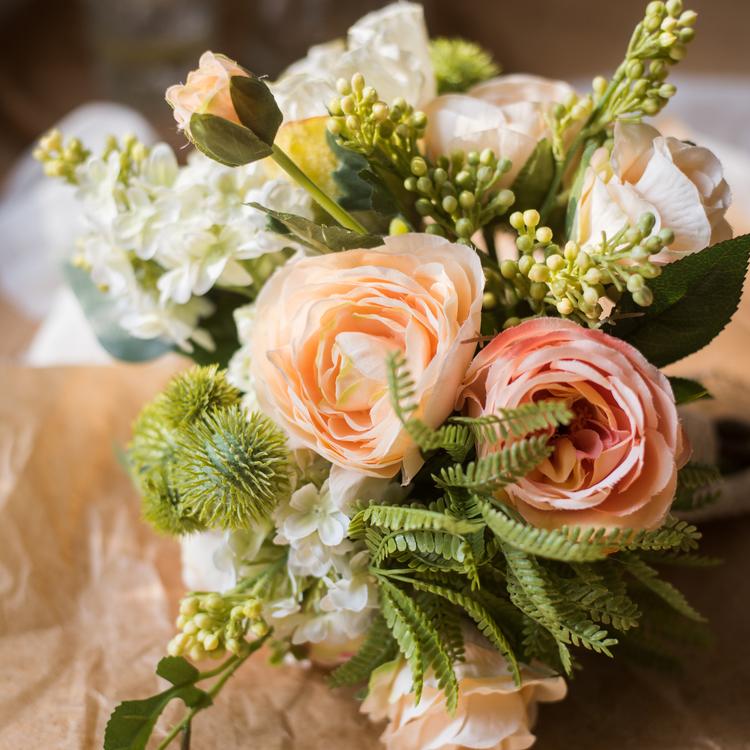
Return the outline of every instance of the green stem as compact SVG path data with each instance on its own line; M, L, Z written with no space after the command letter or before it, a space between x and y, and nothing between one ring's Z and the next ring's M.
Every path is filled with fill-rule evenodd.
M243 663L268 640L271 634L271 630L266 635L250 644L246 653L241 656L235 656L231 657L216 669L201 673L198 679L202 680L221 673L221 677L216 682L206 693L211 700L210 705L213 699L220 691L224 685ZM191 708L182 720L174 726L155 750L165 750L169 745L182 731L189 732L192 720L198 712L205 708L205 704L201 703L197 706Z
M367 230L353 217L320 189L297 165L280 147L274 144L272 158L285 172L310 194L313 199L333 218L346 228L363 235L367 235Z

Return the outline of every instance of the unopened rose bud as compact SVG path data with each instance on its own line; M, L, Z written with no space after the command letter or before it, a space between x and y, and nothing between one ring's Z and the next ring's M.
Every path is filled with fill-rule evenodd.
M240 120L233 103L230 91L231 78L237 76L248 77L249 73L235 62L223 55L207 51L200 57L198 69L188 73L186 84L177 84L169 87L166 92L166 99L172 108L178 127L190 137L190 119L195 114L210 114L240 125Z

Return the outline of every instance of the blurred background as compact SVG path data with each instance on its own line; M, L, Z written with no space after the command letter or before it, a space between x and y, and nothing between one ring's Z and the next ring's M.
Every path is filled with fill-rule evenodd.
M95 99L108 99L132 106L146 116L163 136L179 144L163 94L166 85L183 79L203 49L221 50L258 73L275 76L314 44L340 36L361 15L385 4L384 0L99 0L0 0L0 176L4 175L17 155L47 128L76 106ZM431 35L465 36L476 40L492 51L506 72L523 71L570 79L587 78L596 73L609 71L619 62L633 26L641 16L646 0L564 0L423 0ZM697 37L679 68L680 75L722 76L728 81L745 75L745 96L750 101L750 58L747 35L750 24L749 0L696 0L686 4L700 13ZM721 125L721 91L709 91L700 104ZM734 125L734 129L746 137L750 130Z

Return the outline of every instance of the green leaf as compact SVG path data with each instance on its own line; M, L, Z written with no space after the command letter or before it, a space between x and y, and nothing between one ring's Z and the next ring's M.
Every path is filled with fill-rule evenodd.
M118 323L119 314L113 300L97 288L86 271L70 265L64 265L64 272L66 279L79 302L99 342L108 353L120 360L130 362L140 362L153 359L173 350L171 343L161 339L138 339L128 334Z
M554 175L555 163L551 144L547 139L543 139L538 144L518 174L511 187L515 195L514 209L521 210L539 207L543 201Z
M104 741L104 750L145 750L158 718L171 700L180 699L190 708L200 705L206 706L211 703L211 697L204 691L195 687L194 683L199 677L198 670L181 657L165 657L158 664L156 673L171 683L172 687L147 699L125 701L119 704L111 715L106 727Z
M750 235L743 235L690 255L664 267L660 276L649 283L654 296L654 302L639 315L618 320L611 333L635 346L650 361L659 368L667 365L703 348L727 325L739 305L750 252ZM635 312L635 306L623 305L623 312Z
M282 122L283 116L277 104L273 95L264 81L255 76L232 76L230 80L230 93L234 107L240 120L244 126L252 131L258 138L269 146L272 146L278 129Z
M250 203L249 205L265 213L284 226L299 242L320 253L327 253L334 251L374 247L382 245L383 241L381 237L369 235L362 235L339 226L318 224L308 219L292 214L272 210L257 203Z
M272 148L257 135L247 128L225 119L211 114L193 114L190 120L190 136L197 148L210 158L222 164L232 167L242 166L266 157L272 153Z
M676 404L685 404L704 399L711 399L712 397L708 390L699 382L686 378L671 376L667 379L669 379L674 395Z

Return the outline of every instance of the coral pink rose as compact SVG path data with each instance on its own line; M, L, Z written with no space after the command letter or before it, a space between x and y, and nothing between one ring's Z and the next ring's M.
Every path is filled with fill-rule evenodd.
M257 324L251 333L251 371L262 408L287 430L292 445L308 447L336 465L372 476L392 477L403 467L406 481L423 463L417 448L402 427L391 406L387 382L387 357L395 351L403 352L415 385L416 415L436 427L451 413L460 384L476 348L473 342L479 331L484 278L476 251L423 233L386 238L384 247L351 250L302 259L279 269L264 287L256 302Z
M248 72L235 62L223 55L206 51L200 56L199 69L189 72L186 84L177 84L169 87L166 92L166 100L173 109L174 117L179 127L189 135L189 125L192 114L210 114L240 124L230 93L230 79L234 76L249 76Z
M465 661L454 665L459 683L459 698L455 715L448 714L443 696L433 675L427 675L420 703L415 706L411 673L407 664L401 660L384 664L372 674L368 695L361 708L373 721L390 720L381 738L387 750L459 750L470 749L497 750L523 750L532 746L536 739L530 730L536 717L538 703L562 700L567 691L564 679L530 667L522 667L522 686L516 686L503 656L492 649L467 641Z
M563 101L575 92L567 83L524 74L515 74L498 77L475 86L466 94L449 94L438 97L424 108L428 118L425 142L428 154L433 157L450 154L453 150L479 150L490 147L498 156L511 160L511 169L503 176L500 187L510 187L541 139L552 137L547 118L552 106Z
M478 354L467 373L466 386L461 398L469 414L476 416L545 399L562 399L575 414L571 424L552 436L553 453L527 476L505 489L510 499L529 523L543 527L574 526L652 528L660 526L671 504L676 487L677 471L688 456L669 381L632 346L597 330L591 330L562 319L542 318L523 323L502 333ZM480 449L484 455L494 448L487 444Z
M654 233L663 227L672 230L675 236L674 242L651 259L665 264L732 236L731 228L724 217L731 200L731 193L723 175L722 165L712 151L669 137L664 137L654 128L646 124L617 122L614 132L614 144L611 157L605 149L600 149L593 156L585 177L576 217L575 238L581 244L600 241L602 232L611 237L627 224L634 225L642 213L651 212L655 217Z

